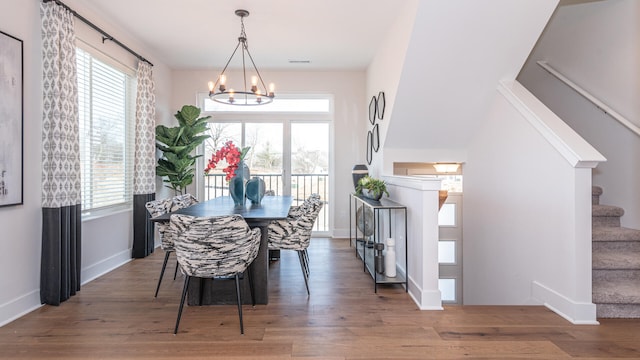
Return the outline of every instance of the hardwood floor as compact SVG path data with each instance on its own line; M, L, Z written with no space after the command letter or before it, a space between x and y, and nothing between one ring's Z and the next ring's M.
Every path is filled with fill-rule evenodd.
M59 307L45 306L5 326L0 329L0 359L360 359L459 359L463 358L486 359L585 359L640 358L640 320L601 320L600 326L574 325L543 307L487 306L447 306L444 311L420 311L400 286L381 287L375 295L371 278L364 273L347 240L313 239L310 249L311 269L310 284L311 296L307 297L297 255L291 251L283 251L281 260L270 264L270 301L269 305L243 306L245 335L240 335L236 306L230 306L185 307L179 333L172 335L183 278L172 281L173 263L169 266L157 299L153 295L163 256L159 249L149 258L135 260L84 286L78 294Z

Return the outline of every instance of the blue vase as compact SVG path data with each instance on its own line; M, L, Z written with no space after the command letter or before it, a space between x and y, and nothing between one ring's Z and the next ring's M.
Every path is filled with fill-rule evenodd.
M250 200L252 204L260 204L263 197L265 193L265 183L263 179L256 177L254 177L246 183L246 197Z
M244 207L245 203L246 195L246 183L250 176L250 171L248 166L242 161L238 165L238 167L235 172L235 176L229 181L229 192L234 202L234 207Z
M245 183L244 179L240 176L234 176L229 182L229 192L234 202L234 207L243 207L245 203Z

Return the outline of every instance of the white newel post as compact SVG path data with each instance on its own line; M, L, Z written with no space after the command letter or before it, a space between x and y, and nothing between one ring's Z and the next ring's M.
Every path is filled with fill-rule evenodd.
M398 265L406 272L407 266L404 262L404 255L408 248L408 277L409 292L421 310L442 310L441 294L438 285L439 272L438 255L438 239L439 235L438 222L438 200L441 181L435 178L410 176L384 176L383 179L387 182L391 200L401 203L407 207L407 248L400 249L399 246L405 242L396 239Z

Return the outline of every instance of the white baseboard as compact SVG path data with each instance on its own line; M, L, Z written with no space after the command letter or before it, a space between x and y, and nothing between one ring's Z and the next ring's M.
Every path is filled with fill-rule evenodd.
M596 319L596 305L590 302L588 303L576 302L536 281L532 281L532 294L535 299L539 300L548 308L564 318L573 324L580 325L598 325L599 323Z
M0 305L0 327L1 327L41 307L40 298L40 293L38 289L10 301L4 304Z
M410 277L408 280L409 288L408 292L410 296L418 306L420 310L445 310L442 306L441 296L441 292L438 290L425 290L421 289L419 285Z
M131 254L133 249L128 249L116 254L97 263L89 266L82 269L81 277L81 284L83 285L115 269L131 261L132 261Z
M43 306L40 301L40 290L36 289L26 294L0 305L0 327L5 325ZM131 249L127 249L95 264L89 266L82 269L81 278L81 284L83 285L121 266L132 260L131 255Z
M344 238L348 239L349 237L349 229L347 228L343 228L345 229L334 229L332 232L332 237L335 238Z

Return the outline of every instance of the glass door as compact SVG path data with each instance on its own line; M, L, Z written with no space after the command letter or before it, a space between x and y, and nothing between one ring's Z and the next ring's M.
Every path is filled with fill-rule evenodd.
M329 184L329 123L292 122L291 127L291 159L290 184L291 194L294 198L294 204L299 204L313 193L319 194L322 201L328 204ZM328 206L324 205L314 226L315 231L328 231Z
M290 181L283 170L284 161L283 136L283 123L245 123L244 139L243 146L250 146L251 148L245 160L250 169L251 177L261 177L265 182L265 191L271 190L275 195L290 195L289 188Z

